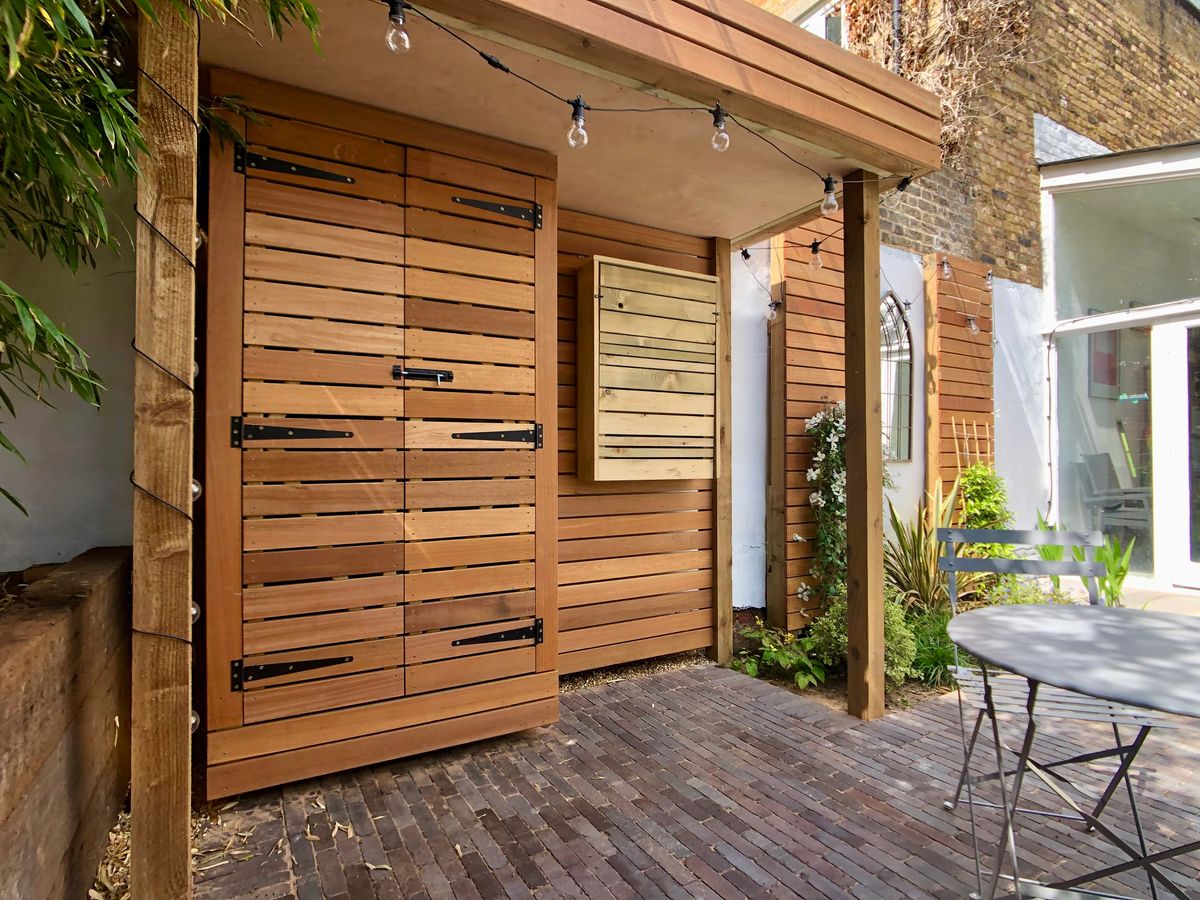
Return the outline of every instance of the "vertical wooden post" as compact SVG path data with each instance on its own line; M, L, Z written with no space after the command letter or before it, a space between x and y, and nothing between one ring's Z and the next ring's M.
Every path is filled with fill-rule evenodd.
M787 349L786 328L787 308L785 245L784 235L779 235L770 240L770 280L773 299L779 303L776 320L768 324L769 353L768 386L768 476L766 509L767 569L766 598L768 623L773 627L784 629L788 628L790 598L787 589L787 564L789 540L787 521L786 447L787 439Z
M557 254L558 226L557 186L555 180L539 177L535 182L535 198L543 212L542 228L535 231L535 343L536 365L535 406L536 422L543 423L544 446L535 453L535 599L537 614L543 621L545 639L536 649L536 672L557 671L559 650L558 601L558 430L556 426L558 397L557 373L558 331Z
M147 149L138 162L136 271L134 467L134 506L131 860L133 896L166 900L190 896L191 689L192 481L194 314L197 165L197 25L194 14L166 0L153 0L158 22L142 17L139 38L138 114Z
M923 267L924 287L925 369L924 387L925 401L925 488L927 517L936 517L942 490L940 467L941 420L939 394L939 350L940 334L938 310L939 297L938 258L937 253L925 255Z
M718 663L728 662L732 655L733 633L732 591L732 481L731 320L731 245L728 239L714 239L715 273L719 280L716 357L716 426L717 446L713 497L714 511L714 569L713 578L715 635L711 655Z
M884 704L884 654L882 430L881 417L879 184L878 176L858 170L847 178L844 191L846 405L847 417L845 448L847 471L848 709L850 713L868 721L882 716Z

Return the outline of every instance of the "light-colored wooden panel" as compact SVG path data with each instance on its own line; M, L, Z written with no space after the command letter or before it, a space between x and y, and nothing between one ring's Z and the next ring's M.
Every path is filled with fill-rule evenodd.
M409 267L472 275L487 278L531 284L534 279L533 260L527 257L412 238L406 241L406 262Z
M249 484L242 488L242 511L245 516L290 515L401 509L405 507L405 485L400 482L345 482L341 483L278 484ZM330 460L330 467L336 467L337 460Z
M503 679L497 683L503 685L520 676L531 677L536 665L536 649L532 647L518 647L479 655L466 662L455 659L409 666L406 671L408 694L414 695ZM553 691L557 691L557 677ZM516 702L505 699L504 703ZM440 697L440 693L432 696Z
M698 323L713 325L716 317L716 306L711 302L685 300L614 289L606 289L602 294L599 303L602 310L681 320Z
M634 335L696 343L702 345L715 343L715 325L711 323L696 322L674 318L663 318L655 316L634 314L616 310L602 309L599 314L601 341L610 342L616 340L609 335Z
M535 623L532 617L502 622L495 622L412 635L407 638L405 644L406 663L409 665L475 655L496 650L533 646L533 638L505 641L501 644L475 643L459 643L475 638L484 637L501 632L530 627Z
M663 369L671 372L711 374L715 372L715 361L701 362L647 356L614 354L602 352L599 356L599 364L605 367L644 369Z
M624 481L634 481L654 479L687 479L711 477L714 469L713 459L641 459L637 460L625 459L605 459L604 466L608 477L613 480Z
M349 579L245 588L243 592L244 603L243 614L247 620L253 619L336 611L340 610L383 605L401 602L403 598L402 575L383 575Z
M399 205L303 188L250 178L246 185L246 209L260 212L388 233L397 236L397 243L405 228L405 209Z
M404 546L401 542L308 549L253 552L242 554L243 580L247 585L329 578L343 576L400 572L404 567Z
M641 459L645 460L662 459L705 459L712 460L715 456L715 448L695 448L641 447L611 446L605 444L598 450L598 458L603 459Z
M678 363L689 364L687 368L680 370L695 371L715 371L715 356L710 353L691 352L671 349L626 345L610 342L602 342L599 346L600 359L606 362L620 362L625 365L633 365L627 358L634 357L659 362L667 361L673 367Z
M246 215L246 240L248 244L280 248L288 250L400 265L404 264L404 241L395 235L342 226L252 212Z
M403 540L405 532L403 513L371 513L355 515L333 515L255 519L247 519L243 525L243 541L246 550L263 550L368 543Z
M243 452L242 476L245 483L297 481L356 481L403 478L405 473L405 454L394 450L371 451L339 451L335 457L320 451L248 450Z
M650 349L657 351L674 351L689 354L688 358L694 357L701 361L707 361L714 353L712 342L706 341L693 341L647 335L628 334L611 331L603 331L600 336L600 345L602 352L630 353L633 348ZM621 348L616 351L610 348Z
M247 621L244 625L244 652L248 654L266 653L310 647L314 645L366 640L401 635L405 632L404 610L402 606L369 609L271 619L263 621ZM321 677L322 673L318 670L311 677Z
M534 585L534 566L531 562L506 565L482 566L471 568L406 574L405 581L405 599L409 602L532 589Z
M399 266L359 260L338 258L248 245L245 252L245 277L298 284L346 289L398 295L404 292L404 269Z
M314 384L295 384L246 382L243 393L243 406L246 413L267 413L313 415L379 416L403 416L405 392L383 387L354 387Z
M621 434L642 435L669 435L710 437L714 435L714 417L710 415L662 415L614 412L606 415L600 420L599 426L602 443L604 436Z
M710 415L714 414L714 402L712 394L689 394L643 390L625 390L613 388L601 388L599 392L598 407L603 411L641 412L656 413Z
M600 258L600 283L602 287L626 290L675 298L716 303L716 278L691 276L686 273L650 267L639 267L626 261L615 261L611 264Z
M654 368L634 368L600 364L598 387L653 391L705 394L712 396L716 380L713 375Z
M404 668L389 669L245 692L245 723L249 724L398 697L404 694Z
M244 286L245 308L248 312L274 313L344 320L379 325L402 325L404 321L404 301L400 298L335 289L259 281L246 281Z
M411 541L432 540L454 537L462 537L531 532L534 525L534 511L532 507L502 507L491 509L476 509L433 512L429 511L413 512L405 516L403 526L406 539Z

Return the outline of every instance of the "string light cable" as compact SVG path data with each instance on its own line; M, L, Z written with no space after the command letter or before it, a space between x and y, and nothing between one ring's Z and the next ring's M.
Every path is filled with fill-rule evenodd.
M406 0L382 0L388 11L388 25L385 38L388 49L397 54L407 53L412 44L407 29L408 13L412 14L433 26L467 48L494 69L518 80L556 101L570 107L570 121L567 136L568 147L575 149L586 147L590 138L586 122L586 113L665 113L672 112L705 113L712 117L713 129L709 144L715 152L726 152L731 142L728 125L732 124L755 136L793 164L821 180L823 190L822 215L831 216L838 211L837 185L855 183L820 171L790 153L766 135L736 118L718 102L711 107L699 105L679 105L652 107L602 107L589 105L580 93L573 97L565 96L510 67L495 55L483 49L455 30ZM909 174L901 178L902 191L912 181L913 175Z

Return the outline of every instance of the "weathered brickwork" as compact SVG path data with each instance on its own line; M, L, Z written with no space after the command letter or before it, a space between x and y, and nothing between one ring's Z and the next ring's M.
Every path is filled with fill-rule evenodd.
M998 276L1033 285L1041 284L1040 205L1039 174L1034 158L1034 113L1039 113L1115 151L1200 139L1200 13L1186 0L1038 0L1028 60L1008 73L988 101L982 125L960 169L949 169L915 183L905 195L887 204L882 220L885 243L918 252L943 250L990 264Z

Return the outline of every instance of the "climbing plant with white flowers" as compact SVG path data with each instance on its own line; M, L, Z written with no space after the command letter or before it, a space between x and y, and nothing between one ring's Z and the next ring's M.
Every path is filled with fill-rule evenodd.
M814 557L811 573L811 584L800 587L801 597L817 599L824 604L845 594L846 586L846 464L845 455L846 409L843 401L826 405L806 423L806 434L813 438L811 465L805 475L811 490L809 501L815 517Z

